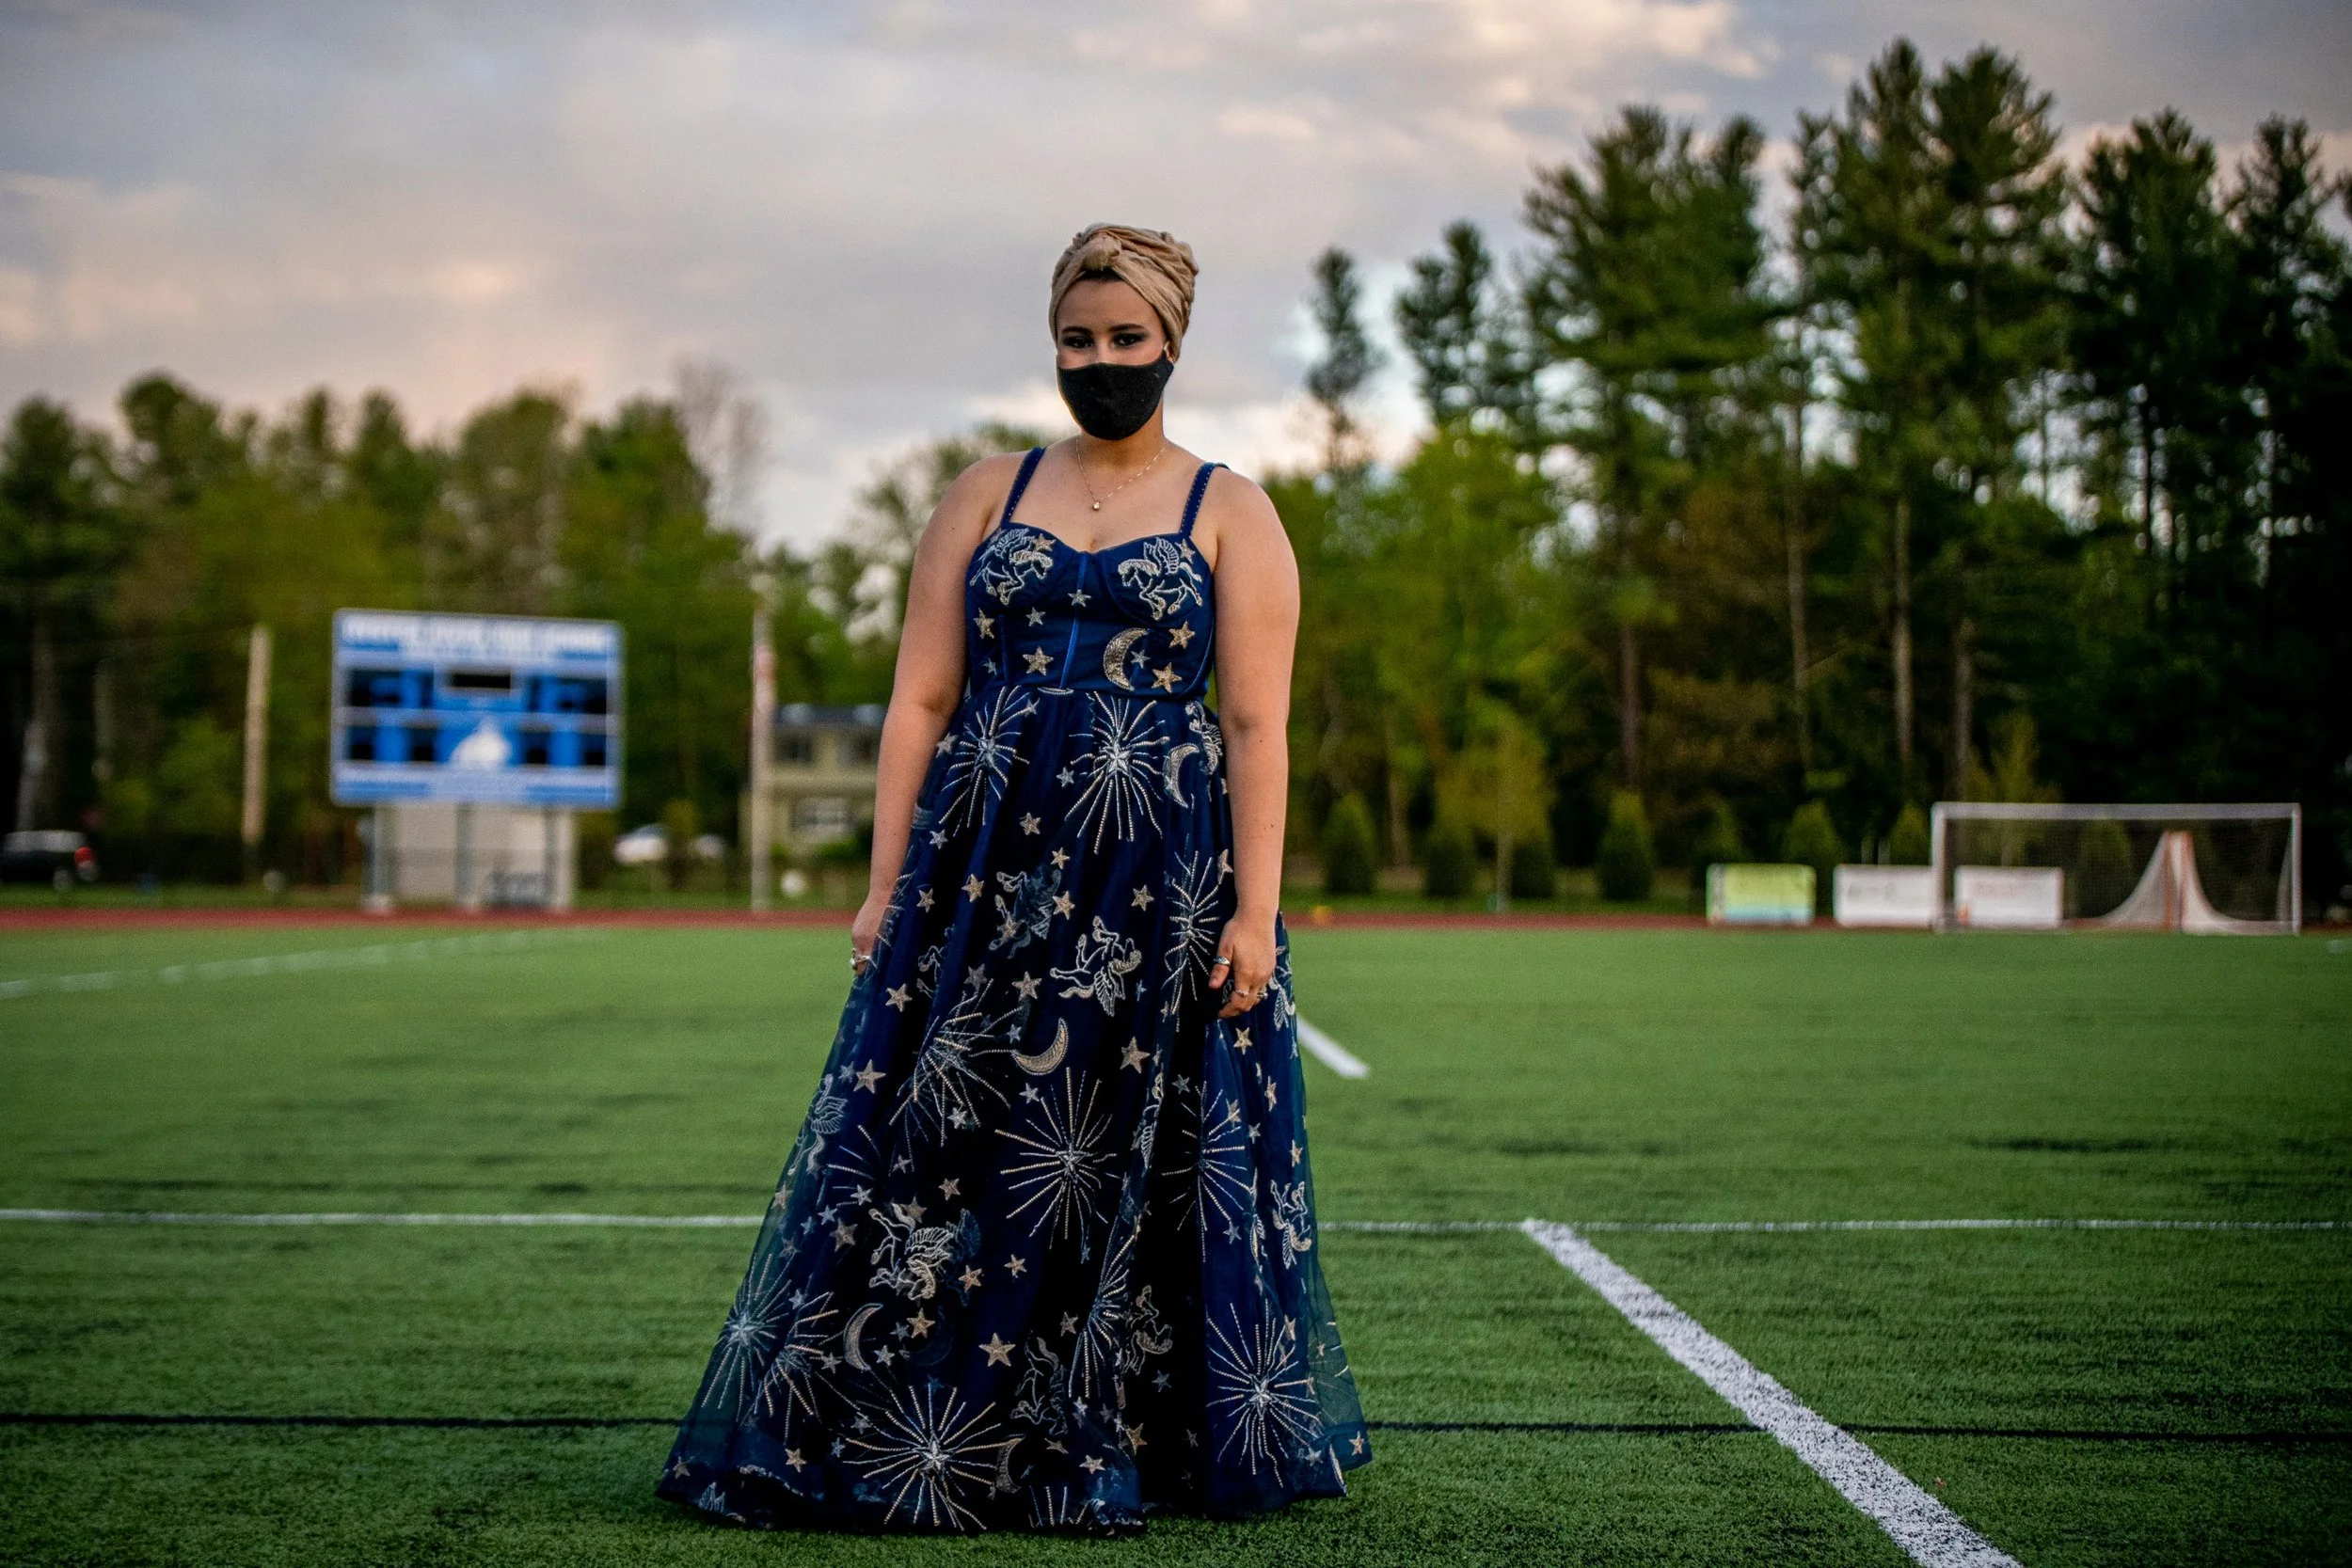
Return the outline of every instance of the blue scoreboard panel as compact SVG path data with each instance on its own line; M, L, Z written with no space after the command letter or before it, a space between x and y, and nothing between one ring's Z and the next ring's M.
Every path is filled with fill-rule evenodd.
M334 629L331 787L336 803L349 805L429 801L613 810L619 803L622 629L609 622L345 610L336 613Z

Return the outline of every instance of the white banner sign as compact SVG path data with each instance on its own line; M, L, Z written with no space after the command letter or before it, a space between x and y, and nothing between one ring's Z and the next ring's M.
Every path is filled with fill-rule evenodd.
M2012 929L2055 929L2063 926L2063 872L2057 868L2030 867L2024 868L1961 866L1954 875L1954 915L1961 927Z
M1834 918L1840 927L1930 927L1934 919L1934 876L1931 866L1839 865L1834 876Z

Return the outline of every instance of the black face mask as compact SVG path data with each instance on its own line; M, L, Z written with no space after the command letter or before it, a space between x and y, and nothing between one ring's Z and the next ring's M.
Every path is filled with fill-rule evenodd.
M1057 372L1060 392L1075 421L1088 434L1104 441L1124 439L1141 430L1158 405L1174 363L1165 355L1147 364L1136 365L1104 362Z

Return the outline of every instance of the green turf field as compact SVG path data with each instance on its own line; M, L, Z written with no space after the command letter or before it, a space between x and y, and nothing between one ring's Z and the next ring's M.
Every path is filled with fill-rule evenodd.
M1521 1234L1326 1231L1325 1260L1377 1445L1351 1497L1239 1528L1169 1518L1132 1543L777 1538L717 1529L655 1503L648 1490L750 1246L748 1229L200 1227L0 1222L0 1413L462 1418L477 1425L0 1425L0 1560L49 1564L917 1562L1325 1563L1903 1563L1885 1536ZM1972 1217L2352 1221L2352 952L2295 941L1330 929L1295 939L1305 1013L1373 1066L1361 1082L1309 1069L1323 1219L1635 1222ZM756 1213L803 1108L845 983L837 932L596 930L453 942L416 929L336 927L0 938L0 1207L119 1211ZM2352 1561L2352 1229L1667 1232L1594 1228L1588 1238L2027 1565ZM231 959L324 950L342 957L239 968ZM493 1426L554 1417L637 1424Z

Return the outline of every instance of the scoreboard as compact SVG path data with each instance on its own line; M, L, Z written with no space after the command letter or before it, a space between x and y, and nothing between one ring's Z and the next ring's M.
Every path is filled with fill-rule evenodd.
M620 800L622 628L610 622L344 610L334 622L331 789L336 803L352 806L402 802L445 802L548 808L614 809Z

